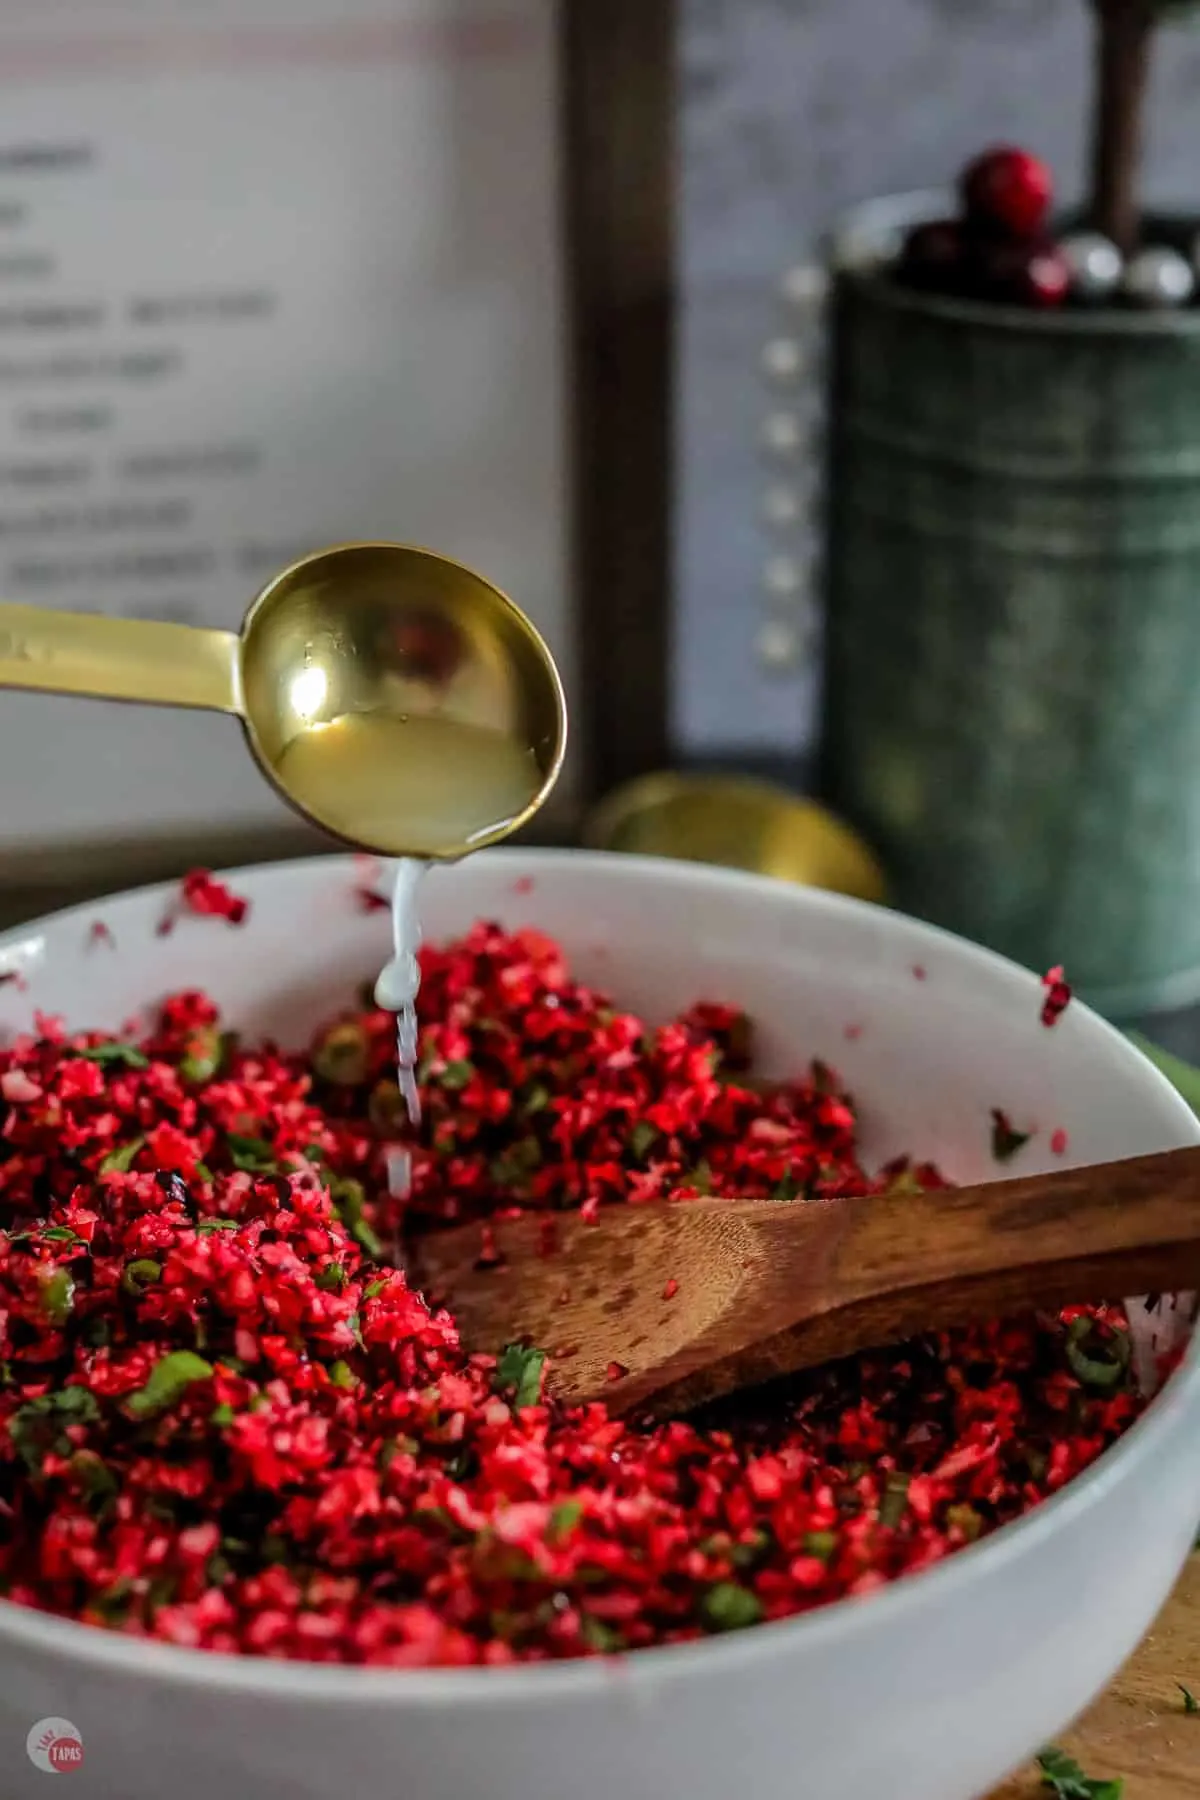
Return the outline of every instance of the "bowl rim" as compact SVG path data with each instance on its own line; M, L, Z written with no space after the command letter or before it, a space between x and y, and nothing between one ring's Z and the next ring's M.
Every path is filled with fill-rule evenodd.
M493 1667L382 1668L342 1664L331 1665L181 1647L153 1637L129 1637L0 1598L0 1652L10 1649L151 1681L176 1689L192 1688L269 1703L307 1701L346 1706L450 1709L599 1701L641 1685L648 1694L670 1683L747 1674L793 1645L817 1654L906 1612L915 1616L936 1606L943 1597L1013 1563L1021 1554L1090 1512L1149 1459L1200 1397L1200 1327L1191 1335L1180 1364L1135 1423L1088 1468L1032 1510L931 1567L901 1577L866 1597L848 1597L745 1631L603 1657ZM571 863L592 869L733 893L789 894L794 906L879 920L914 946L936 946L1003 977L1041 980L1017 963L951 932L868 901L717 866L596 850L503 848L483 851L491 864L519 879ZM1178 1115L1182 1137L1200 1143L1200 1121L1159 1070L1119 1031L1079 1000L1072 1002L1089 1024ZM36 935L129 899L164 900L178 892L178 882L166 881L91 899L0 932L0 955ZM329 874L353 880L356 859L340 853L254 864L223 872L234 884Z

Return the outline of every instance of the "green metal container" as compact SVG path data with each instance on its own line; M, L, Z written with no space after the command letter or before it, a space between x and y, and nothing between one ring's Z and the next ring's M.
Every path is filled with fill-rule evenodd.
M823 793L881 850L898 905L1040 968L1060 962L1089 1001L1119 1018L1200 999L1200 311L1043 313L921 296L895 286L862 249L893 242L898 223L929 209L901 200L871 209L854 224L855 266L834 269Z

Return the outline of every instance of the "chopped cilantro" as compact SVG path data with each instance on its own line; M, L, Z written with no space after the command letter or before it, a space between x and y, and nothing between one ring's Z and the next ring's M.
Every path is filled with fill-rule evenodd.
M581 1616L579 1628L581 1638L588 1648L600 1654L610 1655L617 1654L625 1648L624 1641L621 1635L603 1621L590 1614L585 1613Z
M512 1403L518 1409L540 1403L545 1351L514 1343L505 1347L497 1361L495 1380L498 1391L512 1395Z
M71 1472L79 1482L80 1488L87 1502L99 1512L118 1492L118 1481L108 1466L95 1452L81 1451L71 1458Z
M232 1034L221 1032L214 1027L201 1027L194 1033L187 1052L179 1064L180 1073L184 1080L194 1083L202 1083L213 1080L221 1069L236 1040Z
M152 1259L135 1259L126 1265L121 1278L121 1286L124 1292L136 1297L145 1292L146 1288L159 1280L162 1274L161 1263Z
M158 1608L172 1604L178 1587L177 1577L170 1575L158 1575L151 1579L146 1594L146 1604L152 1615Z
M497 1186L514 1186L520 1184L542 1164L542 1150L536 1139L530 1138L516 1142L503 1154L493 1159L489 1165L489 1175Z
M886 1528L894 1528L899 1524L907 1509L909 1476L898 1473L889 1475L879 1507L879 1523Z
M250 1173L278 1173L278 1165L273 1146L268 1142L262 1139L231 1133L227 1137L227 1145L235 1168Z
M659 1135L658 1131L649 1121L641 1120L634 1126L629 1138L629 1146L631 1153L636 1160L640 1161L644 1158Z
M466 1087L475 1074L474 1066L467 1060L460 1059L448 1062L445 1067L436 1078L440 1086L451 1091L457 1091Z
M1018 1131L1013 1126L1006 1113L994 1107L991 1112L991 1145L993 1158L999 1162L1008 1162L1030 1139L1031 1133Z
M975 1507L966 1502L949 1506L946 1510L946 1523L960 1530L969 1543L976 1541L982 1533L984 1526L984 1519Z
M142 1070L150 1067L149 1058L133 1044L114 1040L76 1051L79 1057L101 1065L120 1065L131 1069Z
M362 1185L351 1177L337 1180L331 1187L331 1195L339 1217L351 1236L370 1257L378 1260L384 1256L384 1245L364 1215L365 1195Z
M575 1529L582 1515L583 1507L581 1500L574 1498L558 1504L552 1509L549 1522L549 1534L553 1540L557 1541L567 1536Z
M924 1191L913 1169L906 1163L892 1173L885 1191L889 1194L899 1194L903 1193L918 1194Z
M167 1354L156 1364L143 1387L127 1397L126 1406L135 1417L148 1417L163 1412L178 1402L192 1384L205 1380L213 1374L213 1365L193 1352L182 1350Z
M1131 1345L1129 1334L1121 1329L1115 1329L1109 1339L1103 1340L1100 1346L1105 1353L1099 1356L1090 1354L1086 1346L1092 1333L1092 1321L1084 1316L1073 1321L1069 1329L1065 1348L1067 1360L1074 1374L1085 1387L1102 1392L1113 1390L1125 1379L1131 1361Z
M750 1538L733 1544L729 1551L729 1559L735 1568L742 1570L749 1570L760 1564L771 1547L772 1540L768 1531L759 1529Z
M100 1173L119 1172L129 1172L138 1153L145 1143L145 1138L139 1136L109 1152L100 1163Z
M826 1564L832 1559L837 1547L837 1536L833 1531L823 1530L807 1532L804 1539L804 1549L807 1554Z
M352 1087L359 1085L365 1080L368 1071L369 1045L365 1030L357 1021L347 1020L331 1026L321 1037L314 1048L312 1059L313 1071L322 1079L334 1085Z
M60 1328L66 1324L74 1308L75 1282L68 1269L59 1268L42 1283L41 1296L42 1308L51 1324Z
M98 1594L91 1603L91 1611L105 1623L111 1626L119 1625L131 1612L134 1598L132 1580L123 1577Z
M722 1632L741 1629L757 1623L762 1619L762 1604L754 1593L737 1582L726 1581L717 1583L707 1590L700 1603L701 1621L710 1632Z
M1058 1800L1120 1800L1124 1784L1120 1779L1100 1780L1088 1777L1074 1759L1055 1746L1048 1746L1037 1758L1042 1777L1042 1786L1056 1796Z
M64 1428L71 1425L96 1423L101 1415L95 1395L81 1386L70 1386L28 1401L17 1410L9 1421L8 1428L12 1444L32 1474L40 1473L45 1452L52 1448L65 1456L71 1450L70 1440L63 1435Z

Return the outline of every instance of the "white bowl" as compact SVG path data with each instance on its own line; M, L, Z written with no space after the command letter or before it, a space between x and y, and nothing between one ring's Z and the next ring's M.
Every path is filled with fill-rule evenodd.
M5 1794L42 1794L42 1778L21 1752L31 1725L47 1717L70 1719L83 1736L86 1792L122 1800L282 1800L638 1800L724 1800L742 1790L759 1799L972 1800L1032 1753L1096 1695L1152 1622L1188 1552L1200 1512L1200 1358L1194 1349L1139 1423L1082 1478L1019 1523L874 1597L704 1643L597 1661L495 1671L371 1672L205 1655L127 1639L0 1603L0 1720ZM780 1072L815 1054L837 1064L862 1102L867 1159L909 1150L936 1157L958 1179L992 1175L989 1108L1040 1124L1021 1167L1054 1162L1047 1143L1055 1127L1069 1132L1068 1158L1086 1163L1198 1141L1200 1126L1163 1078L1113 1030L1078 1003L1044 1030L1038 977L952 937L866 904L701 866L562 853L489 852L431 876L422 902L427 936L457 934L480 915L539 926L565 942L580 974L654 1016L705 997L743 1003L759 1023L764 1060ZM353 860L332 858L242 872L231 879L253 902L245 927L189 918L166 938L154 933L170 890L149 890L75 910L0 939L0 969L21 967L29 987L0 986L0 1028L27 1023L36 1006L80 1027L114 1027L173 987L204 985L239 1028L297 1042L381 965L389 921L355 906ZM89 939L95 919L111 927L116 948Z

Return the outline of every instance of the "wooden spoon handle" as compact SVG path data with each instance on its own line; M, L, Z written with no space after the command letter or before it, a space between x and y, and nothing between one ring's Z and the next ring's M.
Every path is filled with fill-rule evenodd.
M550 1387L566 1400L604 1399L613 1412L677 1412L784 1373L942 1328L1034 1310L1200 1286L1200 1146L1116 1163L954 1189L818 1201L710 1200L607 1207L593 1223L576 1214L496 1221L485 1258L478 1226L431 1235L421 1245L413 1277L436 1299L449 1299L468 1347L493 1352L519 1338L551 1352Z
M654 1409L681 1409L767 1378L865 1349L899 1342L923 1332L1019 1312L1200 1286L1200 1146L1091 1167L962 1188L817 1202L733 1202L741 1223L751 1231L759 1253L752 1306L725 1310L711 1330L653 1373ZM621 1394L621 1405L636 1404L635 1396Z

